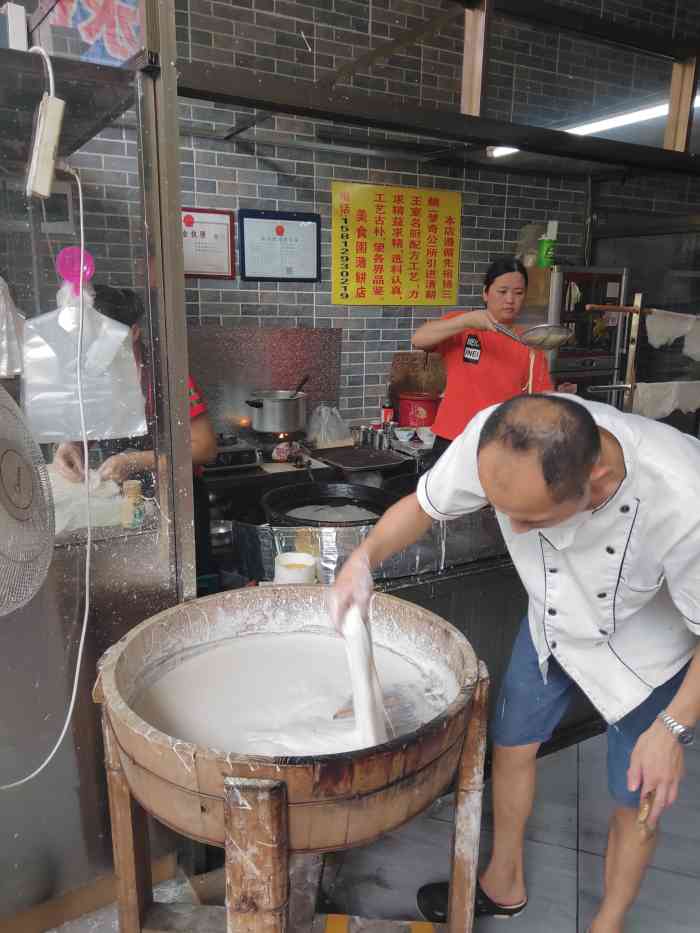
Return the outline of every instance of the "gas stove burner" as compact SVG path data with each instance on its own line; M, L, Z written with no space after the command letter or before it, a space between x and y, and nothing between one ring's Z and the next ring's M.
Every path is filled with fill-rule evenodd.
M232 433L218 433L216 436L219 449L234 447L239 443L239 439L236 433L230 432Z
M217 434L217 457L213 464L204 465L204 475L222 475L240 470L258 469L262 458L260 452L255 444L251 444L234 433L223 432Z
M272 458L272 452L279 445L285 443L294 443L303 444L305 440L305 436L304 432L259 432L251 430L245 433L245 439L250 445L255 447L262 452L263 459L269 462Z

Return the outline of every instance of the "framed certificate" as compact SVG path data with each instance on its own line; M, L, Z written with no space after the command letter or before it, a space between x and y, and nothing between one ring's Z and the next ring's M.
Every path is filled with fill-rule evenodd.
M184 263L185 277L234 279L235 275L235 258L234 215L232 211L211 209L181 208Z
M316 282L321 280L320 245L320 215L315 213L263 211L242 208L238 213L241 250L241 278L248 281L283 281Z

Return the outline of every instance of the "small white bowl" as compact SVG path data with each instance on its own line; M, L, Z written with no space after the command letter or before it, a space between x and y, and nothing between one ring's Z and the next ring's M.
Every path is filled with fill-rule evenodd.
M433 446L435 439L435 435L430 428L426 427L417 427L416 431L423 444L429 447Z
M398 427L394 428L394 432L399 441L403 443L407 443L413 436L416 430L415 428L411 427Z

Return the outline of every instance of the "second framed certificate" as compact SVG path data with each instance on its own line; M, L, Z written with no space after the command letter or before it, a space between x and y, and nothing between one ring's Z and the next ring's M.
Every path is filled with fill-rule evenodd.
M241 278L250 281L283 281L316 282L321 280L320 245L320 215L312 213L264 211L245 209L239 211L239 235L241 255Z

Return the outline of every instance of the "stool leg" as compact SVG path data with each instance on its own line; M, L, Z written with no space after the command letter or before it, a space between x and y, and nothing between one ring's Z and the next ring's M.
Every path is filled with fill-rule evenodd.
M479 679L472 699L471 714L464 742L460 763L456 796L454 835L448 917L448 933L472 933L474 920L474 904L478 873L478 860L484 780L483 776L485 759L488 710L489 678L485 663L479 662Z
M146 912L152 902L152 879L147 814L132 796L120 763L115 736L104 711L102 718L114 862L117 885L117 896L120 933L141 933Z
M313 924L324 861L323 855L296 853L289 857L289 873L290 885L288 919L289 933L311 933Z
M287 905L289 894L287 799L286 784L279 781L227 778L224 783L224 808L226 867L226 899L227 933L285 933L287 926Z

